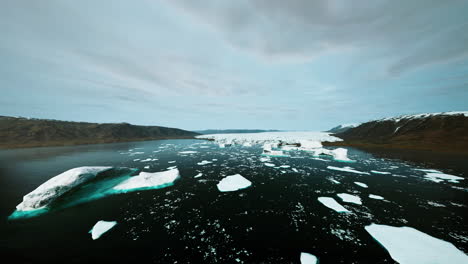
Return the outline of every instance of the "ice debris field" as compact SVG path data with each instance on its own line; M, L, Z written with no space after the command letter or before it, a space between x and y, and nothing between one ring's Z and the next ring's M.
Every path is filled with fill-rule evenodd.
M337 141L338 139L326 133L290 132L249 134L204 135L199 138L210 140L193 140L188 144L161 144L157 147L122 150L118 154L128 159L128 167L94 166L73 168L51 178L26 195L10 216L11 220L38 216L46 213L62 211L75 205L114 195L129 195L158 190L154 195L160 202L152 201L153 206L137 213L129 209L130 215L118 220L120 230L129 225L135 224L128 233L136 240L151 232L151 226L144 226L138 220L146 212L157 221L163 221L168 234L175 234L177 226L190 219L198 219L202 214L207 217L190 230L186 235L200 240L200 247L205 249L206 260L234 260L241 263L253 254L244 249L228 246L234 235L228 233L230 229L212 215L203 214L199 208L190 208L186 218L176 220L175 210L186 201L193 201L200 191L210 195L209 208L222 208L230 203L235 204L235 214L231 217L241 222L242 217L277 219L286 219L286 230L308 234L310 228L310 240L318 242L321 238L331 240L330 236L359 252L364 252L366 247L384 248L393 260L402 263L468 263L468 256L458 247L468 242L468 231L462 228L453 230L445 229L443 224L463 224L463 216L447 221L443 214L452 211L452 215L467 208L466 201L438 199L416 190L416 186L436 192L453 192L459 197L466 197L467 188L463 177L428 168L417 167L404 162L382 159L347 148L322 147L321 141ZM93 241L107 232L106 237L111 237L113 228L118 221L99 220L90 231ZM441 224L436 230L422 225L424 232L415 228L420 224L414 210L422 214L442 215L434 219ZM318 263L323 253L319 250L306 247L297 257L301 263ZM225 259L214 253L213 245L222 241L227 245L221 249L228 253ZM241 231L247 235L255 232L253 226L247 226ZM224 239L217 240L220 233Z

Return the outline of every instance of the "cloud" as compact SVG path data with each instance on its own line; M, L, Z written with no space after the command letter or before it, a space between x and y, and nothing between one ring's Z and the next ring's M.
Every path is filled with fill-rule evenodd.
M188 0L167 1L221 33L224 39L234 46L272 61L309 61L315 57L332 51L348 50L376 58L386 57L390 62L387 68L390 74L398 74L423 65L446 62L458 58L465 58L468 54L468 20L466 15L468 11L468 2L461 0L449 1L427 0L387 0L365 1L331 0L293 0L289 1L277 0L258 0L222 1L212 0L200 2Z

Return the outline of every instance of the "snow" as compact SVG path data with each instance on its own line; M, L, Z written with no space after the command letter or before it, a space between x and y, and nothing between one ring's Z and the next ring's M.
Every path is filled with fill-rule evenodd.
M369 193L369 198L373 199L382 200L385 198L383 197L378 195L370 194Z
M317 257L309 253L301 252L300 259L301 264L316 264L317 262Z
M420 119L429 117L438 116L448 116L459 115L463 115L468 118L468 111L453 111L451 112L444 112L430 113L426 113L411 115L404 115L396 117L392 117L381 119L375 121L393 121L398 122L402 120Z
M362 202L359 196L357 196L349 194L343 193L338 194L336 195L345 202L352 203L360 205L362 204Z
M337 202L336 201L336 200L330 197L319 197L318 200L320 202L327 207L339 213L346 213L351 212L345 208Z
M368 185L364 183L360 182L354 182L355 184L359 186L364 188L368 188Z
M228 142L234 144L242 145L247 142L253 145L255 144L276 143L283 142L289 144L295 144L300 143L301 140L318 141L322 142L325 141L333 142L336 141L340 141L342 140L329 134L331 133L319 132L264 132L260 133L250 133L228 134L222 134L200 135L196 138L213 140L219 144L224 144Z
M349 172L359 174L365 174L369 175L369 173L365 172L358 171L353 169L354 168L349 167L345 167L341 168L342 167L327 166L328 169L340 171Z
M460 180L464 180L464 178L462 177L446 174L439 172L429 172L431 173L427 173L424 177L431 181L438 183L441 182L446 181L454 183L459 183Z
M105 221L101 220L96 223L90 231L93 241L99 238L105 233L115 226L118 223L115 221Z
M157 189L173 185L174 181L181 177L179 171L177 168L161 172L152 172L154 173L146 172L140 172L140 174L136 176L131 177L124 181L113 187L114 190L124 190L147 189Z
M429 263L433 264L444 263L468 263L468 256L464 254L461 250L457 249L453 244L431 236L411 227L398 227L383 225L372 224L365 227L365 230L387 250L392 258L400 264L410 264Z
M217 187L220 192L229 192L247 188L251 186L252 183L241 175L239 174L234 174L236 175L231 175L224 178L217 184Z
M33 191L24 196L22 202L16 206L18 211L25 211L34 210L46 207L57 198L75 187L96 177L100 173L111 169L113 167L78 167L64 172L50 179L38 187Z
M198 152L196 151L183 151L179 152L179 154L194 154Z
M197 165L204 165L212 163L211 161L204 160L202 161L197 163Z
M374 170L371 170L371 173L378 174L382 174L386 175L391 174L390 172L386 172Z

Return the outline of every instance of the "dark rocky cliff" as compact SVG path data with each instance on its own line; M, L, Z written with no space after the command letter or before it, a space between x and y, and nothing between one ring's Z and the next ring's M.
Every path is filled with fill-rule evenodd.
M7 117L0 116L0 148L32 147L45 146L53 146L70 145L136 141L159 139L190 138L194 137L197 133L174 128L155 126L139 126L126 123L111 123L105 124L78 122L71 122L54 120L34 119Z

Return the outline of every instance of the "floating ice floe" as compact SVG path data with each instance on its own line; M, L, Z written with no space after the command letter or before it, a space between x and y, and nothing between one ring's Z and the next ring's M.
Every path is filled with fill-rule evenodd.
M90 234L91 232L92 239L95 240L99 238L105 233L115 226L118 223L115 221L104 221L100 220L102 221L98 221L89 232Z
M358 171L353 169L354 168L348 167L342 167L344 168L332 166L327 166L327 169L335 170L339 171L348 172L359 174L364 174L369 175L369 173L365 172Z
M275 167L275 164L271 163L264 163L265 166L271 167Z
M334 179L328 179L331 181L336 184L340 184L340 182Z
M462 177L457 176L443 173L439 172L435 173L436 172L428 172L424 177L431 181L438 183L441 182L446 181L454 183L459 183L460 180L464 180L464 178Z
M224 178L220 181L217 185L218 190L222 192L229 192L247 188L251 186L251 181L250 181L239 174L234 174L236 175L231 175Z
M195 154L199 152L196 151L183 151L179 152L179 154Z
M194 178L198 178L203 176L203 173L199 172L201 173L198 173L198 174L194 176Z
M290 168L290 165L280 165L282 166L278 166L281 168Z
M271 161L270 158L266 157L261 157L260 160L262 162L266 162Z
M392 174L390 172L386 172L380 171L372 170L369 172L376 174L381 174L385 175Z
M204 165L212 163L212 161L203 160L203 161L197 163L197 165Z
M148 159L140 160L140 162L148 162L153 160L150 158L146 158Z
M99 174L108 170L112 169L112 167L78 167L64 172L50 179L38 187L33 191L24 196L22 202L15 207L19 211L23 211L34 210L45 207L59 197L75 187L83 183L93 179Z
M382 200L385 198L383 197L378 195L370 194L369 193L369 198L373 199Z
M336 195L345 202L352 203L360 205L362 204L362 202L359 196L352 195L344 193L341 193Z
M359 186L364 188L368 188L368 185L364 183L360 182L354 182L355 184Z
M301 264L316 264L317 262L317 257L309 253L301 252L300 259Z
M319 197L318 200L320 202L325 206L339 213L346 213L351 212L345 208L334 199L330 197Z
M394 260L401 264L424 264L429 263L434 264L445 263L449 264L454 263L468 263L468 256L460 250L456 248L453 244L431 236L411 227L398 227L383 225L372 224L365 227L365 230L386 249Z
M131 177L124 181L113 187L114 190L128 191L129 190L154 189L164 188L165 187L172 186L173 184L180 176L179 170L175 168L167 171L150 173L151 172L140 172L139 175Z
M149 169L151 167L148 165L143 168L145 169Z

